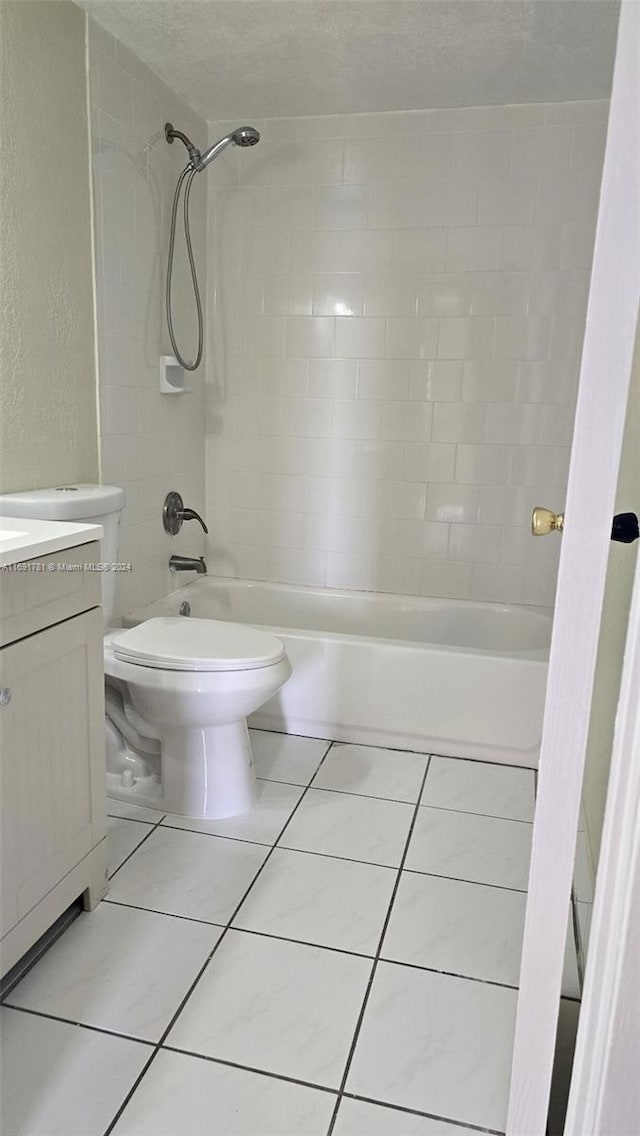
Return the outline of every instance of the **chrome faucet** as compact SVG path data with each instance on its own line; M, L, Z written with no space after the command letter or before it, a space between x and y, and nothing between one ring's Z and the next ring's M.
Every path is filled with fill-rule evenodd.
M174 572L189 571L194 571L198 574L207 574L207 567L203 557L196 558L179 555L171 555L169 562L169 569Z

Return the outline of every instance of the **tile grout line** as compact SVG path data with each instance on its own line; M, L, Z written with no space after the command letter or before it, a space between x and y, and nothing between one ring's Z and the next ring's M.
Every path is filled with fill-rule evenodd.
M270 848L262 863L230 916L215 945L197 974L160 1037L147 1064L125 1097L105 1131L104 1136L110 1135L158 1053L164 1047L164 1043L201 980L211 961L230 929L230 925L265 867L275 848L275 842ZM309 789L307 785L278 836L278 839L299 807ZM315 772L319 769L334 744L330 741Z
M108 883L110 884L117 874L139 850L150 837L160 826L166 815L164 813L156 823L135 821L134 823L144 823L149 825L149 830L142 839L135 847L115 869L112 874L108 876ZM117 819L129 819L127 818L114 818Z
M444 754L434 751L417 750L404 747L377 744L371 741L367 742L357 742L334 739L329 744L329 748L336 746L350 746L364 748L380 749L391 752L406 753L413 754L424 757L436 757L446 760L467 762L476 765L489 765L493 767L519 770L536 774L537 770L535 766L524 765L508 762L493 761L483 758L479 759L463 757L459 755ZM271 731L255 727L255 732L271 734L280 737L299 737L313 741L326 741L327 739L315 738L310 735L302 735L290 734L280 731Z
M164 1044L161 1051L186 1056L218 1065L241 1070L275 1080L308 1088L335 1096L338 1090L330 1086L293 1077L226 1059L219 1057L213 1057L209 1055Z
M394 904L399 887L404 865L412 838L420 806L420 802L425 786L431 764L432 756L428 755L420 790L407 836L396 879L383 925L360 1012L357 1020L351 1045L346 1062L338 1093L338 1097L326 1136L332 1136L334 1130L360 1033L380 958L384 940L390 920Z
M299 788L303 790L295 806L289 814L274 843L266 846L257 841L247 841L240 837L218 837L222 839L236 840L262 847L267 847L269 851L225 925L218 924L185 916L174 915L168 912L153 912L168 918L177 918L195 922L209 926L223 929L216 943L159 1040L155 1043L147 1040L81 1022L77 1022L67 1019L7 1003L7 1008L62 1022L108 1035L122 1038L152 1047L153 1051L149 1059L106 1131L105 1136L110 1133L148 1070L157 1053L162 1048L172 1052L183 1053L222 1064L226 1064L265 1076L300 1084L339 1096L329 1130L331 1134L336 1121L340 1101L343 1096L356 1099L366 1099L347 1092L345 1086L371 990L378 962L384 961L392 965L402 966L434 973L450 974L463 980L474 981L514 989L507 984L494 982L467 975L453 975L453 972L441 971L398 960L382 958L382 946L403 872L404 866L420 807L424 807L421 803L427 777L430 768L432 755L423 752L401 750L397 752L415 753L419 756L428 758L417 802L396 801L392 798L376 797L366 794L352 794L347 791L314 786L313 781L334 746L356 743L329 742L311 779L306 785L300 786L293 782L275 782ZM372 956L335 947L293 939L254 930L250 928L232 927L233 922L273 853L277 849L311 855L319 855L325 858L357 863L368 864L368 861L354 860L348 857L338 857L325 853L317 853L303 849L290 849L278 844L304 798L312 787L320 791L340 793L347 795L380 800L409 805L413 805L413 815L399 868L389 865L375 865L390 871L396 871L396 880L378 945L364 999L344 1074L341 1087L337 1089L316 1085L311 1082L305 1082L266 1070L257 1069L201 1054L193 1053L163 1044L186 1005L228 930L235 930L241 933L250 934L309 946L322 950L327 950L363 958L371 959ZM162 814L156 822L150 822L128 817L113 817L114 820L124 820L147 825L149 830L140 842L114 871L112 879L123 866L130 860L158 827L171 828L173 826L162 824L168 814ZM82 912L77 913L33 962L33 967L71 924ZM107 899L106 902L119 906L140 910L153 911L151 909ZM485 884L480 881L459 881L482 886L494 886L502 890L520 891L520 889L505 888L501 885ZM411 1112L415 1111L383 1102L373 1102L392 1109L396 1106L400 1111ZM5 998L29 971L27 970L12 985L5 995ZM195 830L188 830L200 835L218 835ZM436 873L424 873L412 871L412 874L431 876ZM431 1114L416 1112L416 1115L428 1116ZM485 764L500 765L504 763L483 763ZM454 878L445 876L437 878L452 879ZM486 1129L478 1129L478 1131L494 1131ZM271 781L268 777L259 780ZM465 810L453 810L460 813ZM496 819L514 819L501 817ZM452 1120L452 1124L460 1123ZM471 814L475 815L489 815L487 814Z
M86 1030L103 1035L133 1042L154 1049L156 1044L148 1039L115 1030L70 1018L64 1017L28 1007L19 1006L11 1003L4 1003L2 1007L18 1013L22 1013Z
M343 1092L343 1097L349 1100L358 1101L378 1106L391 1112L399 1112L413 1116L441 1121L449 1125L462 1128L466 1131L470 1130L491 1136L505 1136L504 1131L481 1127L468 1122L460 1121L452 1118L417 1110L378 1099L347 1092Z

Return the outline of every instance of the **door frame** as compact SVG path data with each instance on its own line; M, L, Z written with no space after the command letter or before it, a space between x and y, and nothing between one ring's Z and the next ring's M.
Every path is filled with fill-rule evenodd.
M640 944L640 555L637 561L618 706L588 958L564 1136L594 1136L598 1133L636 1133L640 1127L640 982L637 975Z
M640 295L640 162L636 144L640 133L640 81L636 62L640 56L640 5L633 0L622 0L615 63L569 478L549 667L514 1044L507 1136L545 1136L561 987L562 967L591 703L611 530Z

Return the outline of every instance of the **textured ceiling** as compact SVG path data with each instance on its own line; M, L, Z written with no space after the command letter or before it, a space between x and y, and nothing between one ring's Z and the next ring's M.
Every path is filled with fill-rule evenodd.
M610 87L618 12L617 0L79 0L82 6L209 119L275 117L608 97Z

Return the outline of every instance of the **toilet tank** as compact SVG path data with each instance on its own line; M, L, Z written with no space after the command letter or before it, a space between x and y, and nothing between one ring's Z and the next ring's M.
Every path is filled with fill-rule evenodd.
M125 491L118 487L103 485L78 484L0 495L0 515L33 519L78 523L94 523L103 526L104 534L101 544L101 561L108 564L117 563L118 543L118 528L121 514L125 504ZM101 575L102 597L105 627L109 625L113 611L117 573L105 570Z

